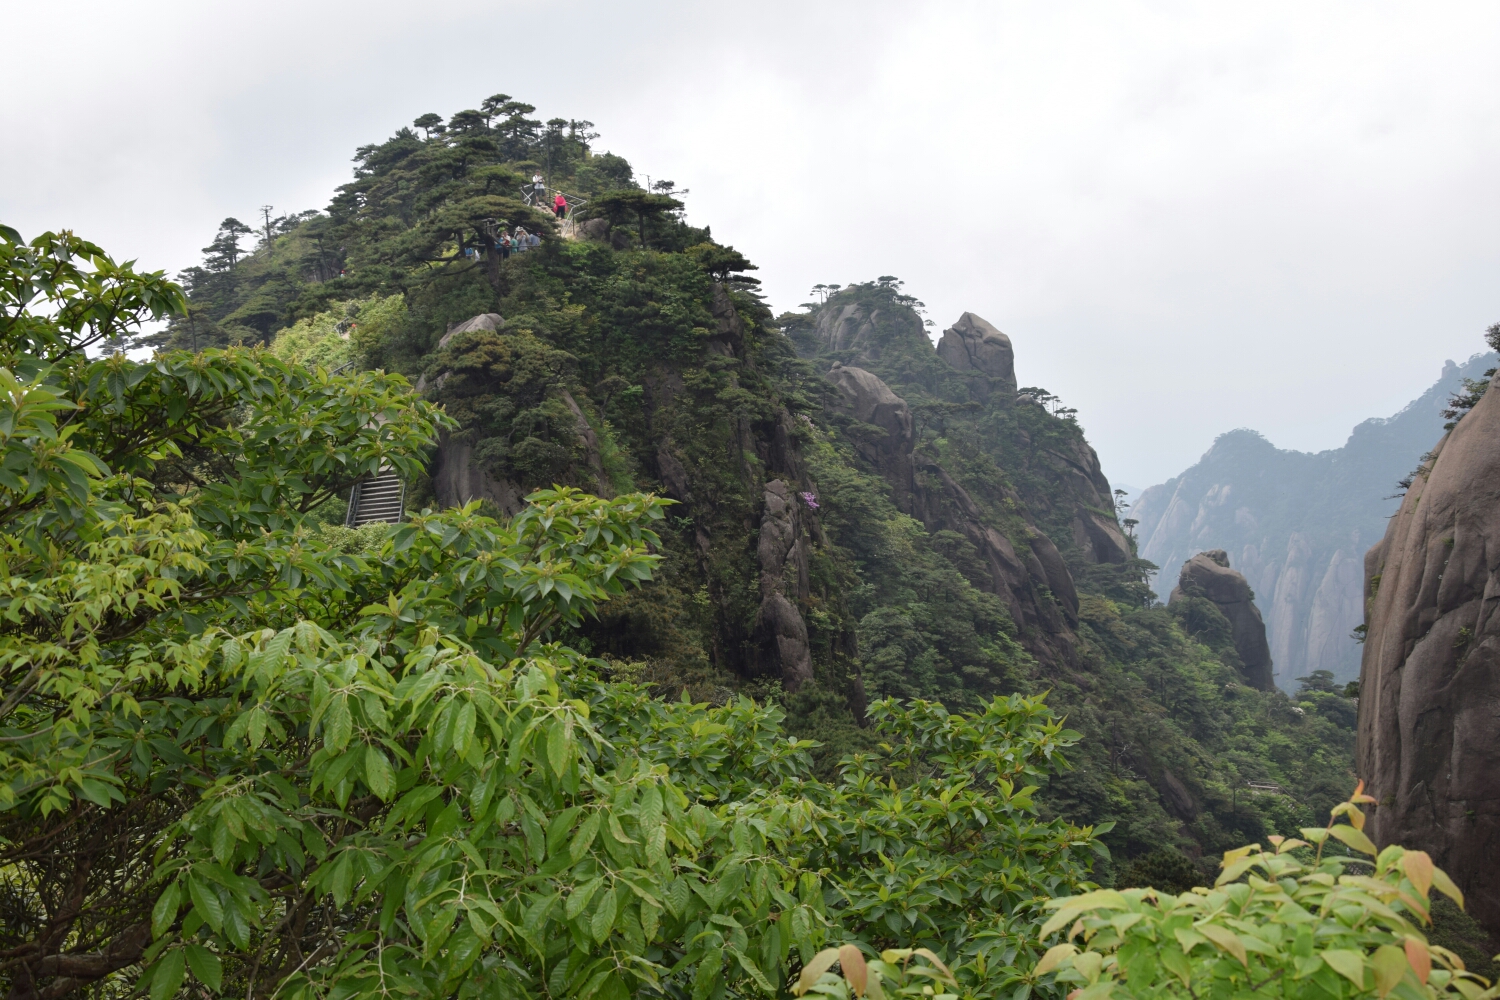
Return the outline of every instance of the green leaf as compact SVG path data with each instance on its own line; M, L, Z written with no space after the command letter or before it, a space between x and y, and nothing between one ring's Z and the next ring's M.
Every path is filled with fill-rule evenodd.
M1213 944L1233 956L1248 968L1247 954L1245 945L1238 935L1227 929L1210 923L1200 925L1196 929Z
M366 746L364 758L364 768L366 783L373 794L383 801L389 801L395 790L395 776L391 766L384 753L375 745Z
M162 893L153 907L152 914L152 929L154 938L159 938L164 935L174 922L180 905L180 883L172 882Z
M476 719L476 713L474 705L470 702L465 702L458 711L453 727L453 747L456 754L460 757L466 756L475 731Z
M1062 960L1077 953L1078 949L1073 943L1064 943L1050 947L1034 970L1034 975L1041 976L1053 971L1058 967Z
M603 883L604 877L600 876L586 882L574 889L567 899L564 910L566 919L570 921L576 918L585 908L594 894Z
M222 931L224 913L222 904L214 890L196 878L190 877L188 881L189 893L195 912L216 932Z
M1169 946L1161 946L1157 952L1157 956L1163 966L1186 986L1191 982L1191 966L1185 954L1177 948Z
M723 967L723 951L721 947L713 947L706 950L699 962L695 974L691 996L692 1000L705 1000L712 995L722 975Z
M828 971L838 959L839 953L838 948L827 948L817 953L809 962L805 963L793 992L799 996L807 992L824 972Z
M634 845L638 842L626 835L617 817L611 813L608 817L607 822L607 827L613 839L618 843L622 845Z
M569 854L572 861L576 863L586 855L598 832L603 819L603 811L594 811L585 819L576 832L569 845Z
M1329 832L1335 837L1353 849L1372 856L1378 854L1378 849L1363 832L1349 825L1343 824L1337 824L1330 828Z
M156 965L152 976L149 991L150 1000L170 1000L178 993L184 978L185 956L181 948L173 948L163 955Z
M1321 957L1334 971L1348 979L1360 990L1365 989L1365 979L1364 975L1365 959L1364 954L1359 951L1343 949L1335 949L1322 952Z
M555 719L549 724L546 745L546 751L548 762L554 774L561 777L565 771L567 742L564 724L559 719Z
M745 972L749 974L754 982L766 993L773 996L778 992L766 975L752 959L731 945L726 948Z
M1403 949L1389 945L1383 945L1376 950L1371 959L1371 965L1374 973L1376 993L1384 999L1401 981L1410 967Z
M1461 909L1464 905L1464 897L1462 892L1442 869L1433 868L1431 874L1433 886L1453 900Z
M214 993L219 993L222 988L222 964L220 958L206 947L191 943L185 948L187 963L194 976Z
M618 901L615 891L607 891L600 897L598 905L590 921L590 931L596 942L602 944L612 930L617 913Z

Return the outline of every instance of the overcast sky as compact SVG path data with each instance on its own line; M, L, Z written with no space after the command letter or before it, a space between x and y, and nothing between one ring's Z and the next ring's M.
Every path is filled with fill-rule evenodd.
M773 308L796 308L813 284L899 275L942 328L972 310L1012 336L1021 384L1042 385L1075 406L1111 477L1141 487L1180 473L1224 430L1252 426L1283 448L1336 448L1360 419L1393 412L1435 380L1444 360L1474 354L1500 310L1500 3L876 3L410 3L25 3L3 0L7 37L6 99L0 103L0 219L27 234L67 226L144 265L175 271L196 262L222 217L325 206L358 145L382 139L428 110L447 116L499 91L538 105L538 115L586 118L641 173L689 187L690 218L756 260Z

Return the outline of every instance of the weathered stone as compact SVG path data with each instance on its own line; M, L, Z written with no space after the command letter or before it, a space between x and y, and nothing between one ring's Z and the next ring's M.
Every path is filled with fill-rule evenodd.
M601 218L595 218L583 221L577 225L576 230L580 238L598 241L606 241L610 234L610 225L607 219Z
M791 489L780 479L765 483L763 498L764 503L757 547L761 601L757 625L766 653L775 661L786 689L793 692L812 677L810 649L805 622L785 592L791 587L799 598L805 598L808 590L808 567L806 545L800 522L800 512Z
M1417 476L1382 539L1365 557L1366 638L1363 650L1356 759L1358 773L1379 803L1367 830L1380 845L1395 843L1429 852L1463 889L1471 912L1498 939L1500 933L1500 753L1500 599L1500 390L1493 386L1438 447L1425 475Z
M855 434L855 448L893 487L896 505L908 514L912 514L914 485L911 455L915 437L913 420L907 403L893 392L880 378L863 369L835 364L826 376L839 390L843 398L843 409L857 420L879 429L883 434Z
M1263 621L1253 599L1253 594L1244 576L1229 566L1229 558L1223 550L1212 550L1196 554L1183 565L1177 587L1170 593L1169 606L1179 601L1186 595L1202 596L1216 605L1230 624L1235 648L1241 660L1244 679L1249 686L1268 691L1274 688L1272 661Z
M872 358L879 358L879 346L876 342L876 330L874 321L880 314L880 309L867 315L862 305L850 302L837 312L829 309L822 310L818 318L817 336L827 348L834 351L858 351Z
M1163 768L1157 785L1163 801L1179 819L1190 822L1197 817L1199 810L1197 802L1185 784L1169 768Z
M1014 352L1010 338L983 319L969 312L964 312L956 323L945 331L937 346L937 354L955 369L965 372L975 372L988 378L975 383L975 387L981 397L986 399L992 390L1002 392L1009 396L1014 394L1017 388L1014 366Z
M582 410L570 392L563 390L561 396L575 418L575 430L584 449L586 462L596 482L595 494L606 498L614 495L609 479L603 468L600 444L596 433L589 423Z
M1071 526L1073 541L1087 561L1095 563L1125 563L1130 557L1129 544L1116 521L1080 504L1077 508Z
M462 435L446 434L441 438L432 474L436 505L441 508L460 506L477 499L492 501L503 514L510 516L519 513L524 504L522 491L509 480L490 476L472 457L472 444Z
M496 332L504 328L506 321L501 315L494 313L488 313L475 316L464 322L456 325L450 325L436 347L440 350L446 347L457 334L480 331Z
M1077 623L1078 599L1072 578L1058 550L1046 535L1029 526L1025 545L1019 552L1009 539L989 523L966 490L937 462L921 459L922 480L915 475L913 420L907 403L870 371L836 364L826 376L841 391L843 411L884 433L876 435L855 435L856 448L891 486L895 503L902 512L921 520L929 531L952 530L964 535L985 559L990 578L971 582L1003 599L1029 650L1045 662L1074 659L1069 629ZM1053 596L1050 602L1043 597L1042 587Z

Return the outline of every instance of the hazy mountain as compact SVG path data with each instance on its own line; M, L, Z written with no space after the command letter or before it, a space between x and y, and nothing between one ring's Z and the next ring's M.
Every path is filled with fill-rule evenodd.
M1165 600L1183 562L1202 550L1223 549L1251 584L1266 621L1278 686L1294 690L1296 679L1318 669L1329 669L1341 683L1359 677L1360 651L1350 632L1362 622L1361 585L1363 553L1382 538L1387 520L1399 507L1400 482L1443 434L1442 409L1465 377L1476 378L1498 362L1495 354L1479 354L1460 365L1449 360L1434 385L1392 417L1369 419L1355 427L1344 447L1315 454L1279 449L1254 430L1238 429L1221 435L1197 464L1166 483L1144 490L1132 509L1141 556L1161 567L1154 589Z

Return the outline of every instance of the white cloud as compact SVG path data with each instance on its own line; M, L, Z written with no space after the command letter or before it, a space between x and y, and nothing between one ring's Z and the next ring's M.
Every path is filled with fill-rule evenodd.
M1336 447L1357 420L1393 411L1432 381L1445 357L1468 356L1500 313L1496 292L1500 211L1500 8L1492 4L1282 4L1070 3L471 4L452 6L366 3L32 5L10 16L12 31L36 43L14 54L0 124L21 151L0 161L0 217L28 232L66 224L145 264L176 269L193 262L220 219L270 203L285 209L319 206L348 174L350 154L430 109L449 114L501 89L538 105L543 113L589 118L640 171L690 187L692 216L753 257L777 307L795 307L813 283L900 274L942 325L971 308L1015 338L1022 381L1048 386L1076 406L1109 471L1137 483L1159 480L1190 464L1221 430L1252 425L1283 447Z

